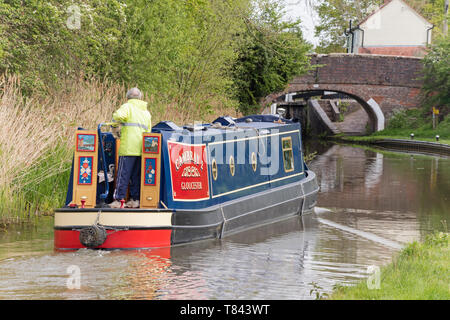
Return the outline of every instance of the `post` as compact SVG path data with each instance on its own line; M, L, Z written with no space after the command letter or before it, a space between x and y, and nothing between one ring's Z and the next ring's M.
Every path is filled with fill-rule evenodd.
M351 43L349 37L347 40L347 53L353 53L353 39L354 35L352 29L352 20L350 20L349 23L349 28L347 33L347 30L344 30L344 34L347 36L352 36Z
M436 117L439 113L439 109L438 109L434 107L432 109L432 121L433 129L436 129L437 121Z
M443 30L445 37L448 33L448 16L449 0L445 0L444 13L444 23Z
M162 136L158 133L144 133L143 138L143 144L141 166L141 183L140 206L142 208L158 208L160 200L160 187L161 165L161 152Z
M432 118L433 131L435 128L436 130L436 118L435 113L433 113Z
M77 130L75 134L75 148L74 159L73 182L72 204L80 206L84 208L92 208L96 206L97 179L98 147L98 136L96 131L81 130Z

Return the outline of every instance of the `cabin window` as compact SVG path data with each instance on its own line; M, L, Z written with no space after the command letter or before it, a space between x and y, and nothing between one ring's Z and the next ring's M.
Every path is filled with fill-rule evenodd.
M229 163L230 172L233 177L235 173L235 166L234 157L232 156L230 156Z
M282 138L282 150L283 156L284 170L285 172L289 172L294 170L294 162L292 144L292 138L290 137L285 137L287 138Z
M251 164L254 172L255 171L256 173L257 165L257 158L255 153L253 152L251 155Z
M212 175L214 180L217 180L218 171L217 164L216 160L214 158L212 161Z

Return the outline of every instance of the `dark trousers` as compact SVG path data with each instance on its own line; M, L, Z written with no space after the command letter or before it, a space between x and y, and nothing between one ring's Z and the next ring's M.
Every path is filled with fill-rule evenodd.
M125 199L127 193L128 185L129 187L130 197L134 200L140 200L140 187L141 183L140 179L141 169L141 156L119 156L117 173L116 186L115 191L113 197L116 200Z

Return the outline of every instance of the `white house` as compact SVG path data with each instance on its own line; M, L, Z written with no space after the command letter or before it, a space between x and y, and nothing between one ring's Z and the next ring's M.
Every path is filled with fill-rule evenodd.
M413 56L424 56L426 45L431 43L431 36L433 25L402 0L385 0L384 4L359 23L357 27L348 31L348 51L354 53L383 54L390 55Z

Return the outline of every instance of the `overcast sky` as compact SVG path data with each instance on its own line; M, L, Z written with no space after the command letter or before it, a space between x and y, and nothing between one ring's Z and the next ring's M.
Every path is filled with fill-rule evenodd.
M303 35L306 40L316 45L318 44L318 40L314 36L314 28L318 23L318 17L311 6L306 3L315 1L307 0L284 0L286 7L286 12L288 17L295 18L301 18Z

